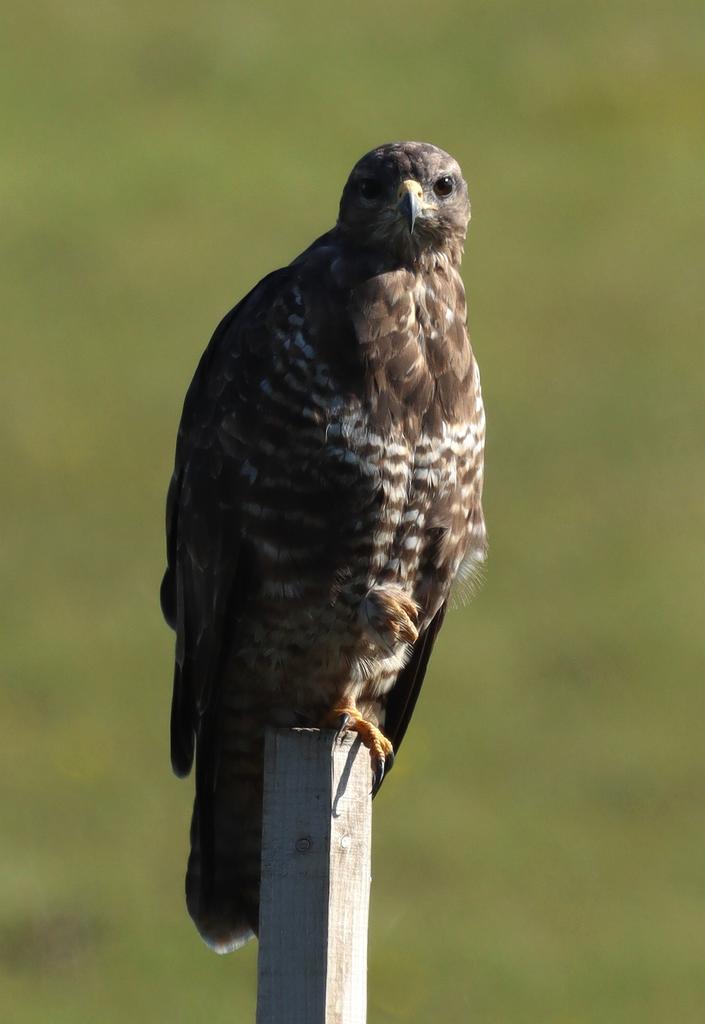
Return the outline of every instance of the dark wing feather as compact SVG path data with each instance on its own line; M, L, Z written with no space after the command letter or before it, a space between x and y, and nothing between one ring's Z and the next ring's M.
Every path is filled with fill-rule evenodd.
M171 720L171 753L173 770L179 776L187 775L192 767L195 738L199 728L199 713L205 709L212 683L210 670L215 666L221 614L228 595L223 592L223 570L229 573L237 556L237 530L224 531L217 498L218 480L213 478L212 468L218 463L213 448L213 433L209 428L209 405L206 392L213 355L233 320L237 307L220 324L200 362L186 398L178 435L175 466L167 498L167 567L161 586L161 606L165 619L176 632L175 665ZM225 561L224 544L231 548Z
M237 636L237 622L252 585L251 557L241 534L238 485L240 465L237 451L224 450L218 427L225 413L243 412L238 374L242 374L248 359L247 335L266 301L269 285L284 271L277 271L262 280L219 324L202 358L186 397L177 440L175 465L167 500L167 568L160 591L161 605L166 620L176 631L175 665L171 717L171 754L173 770L180 777L188 774L196 757L197 826L202 860L201 877L205 902L212 881L213 841L213 797L217 768L215 730L220 702L220 677L224 658Z
M240 536L237 500L233 482L239 467L231 455L223 453L218 438L217 423L226 400L230 411L237 405L237 389L224 365L227 359L239 358L247 313L259 298L266 298L270 284L286 272L286 268L267 276L222 319L201 359L185 399L177 440L174 472L169 487L166 512L167 566L160 590L161 607L167 623L176 631L176 650L171 722L172 769L179 777L189 774L193 761L195 740L209 707L220 658L224 616L236 610L230 607L232 599L242 600Z
M396 754L404 736L416 704L425 675L429 659L438 633L443 622L447 603L443 603L427 627L419 637L414 645L411 658L400 673L387 701L384 728L385 733L392 743Z

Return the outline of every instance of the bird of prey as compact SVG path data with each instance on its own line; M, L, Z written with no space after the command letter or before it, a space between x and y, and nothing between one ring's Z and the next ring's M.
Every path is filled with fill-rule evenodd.
M478 369L466 330L466 302L459 269L471 208L459 163L431 144L405 142L382 145L358 160L343 190L337 223L287 266L264 277L221 321L201 359L185 400L167 502L167 568L161 588L162 611L177 635L171 728L172 767L178 776L188 775L195 757L195 797L186 883L187 907L205 941L219 953L236 949L257 932L264 732L266 727L317 726L356 731L369 749L377 789L407 729L455 577L471 573L485 557L486 536L481 503L485 422Z

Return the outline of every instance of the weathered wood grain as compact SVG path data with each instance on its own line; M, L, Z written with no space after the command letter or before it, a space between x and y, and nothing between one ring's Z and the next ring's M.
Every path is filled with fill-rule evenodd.
M370 878L371 813L371 770L369 753L351 733L337 739L333 731L301 730L269 730L266 741L257 1024L366 1024L367 933Z

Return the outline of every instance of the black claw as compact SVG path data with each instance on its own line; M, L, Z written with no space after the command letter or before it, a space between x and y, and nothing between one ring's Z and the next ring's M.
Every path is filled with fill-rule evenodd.
M371 794L373 798L378 791L384 779L392 769L395 759L394 751L391 751L386 757L380 759L374 772L373 785Z
M381 785L385 775L386 763L383 757L378 760L374 771L373 784L371 794L372 798L376 795Z
M350 720L350 716L348 713L344 713L339 716L336 732L337 738L341 738Z

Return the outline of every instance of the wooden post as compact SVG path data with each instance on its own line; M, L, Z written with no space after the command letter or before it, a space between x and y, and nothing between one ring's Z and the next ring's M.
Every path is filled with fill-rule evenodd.
M367 931L369 910L372 776L369 753L355 735L308 729L268 730L265 749L257 1024L366 1024Z

